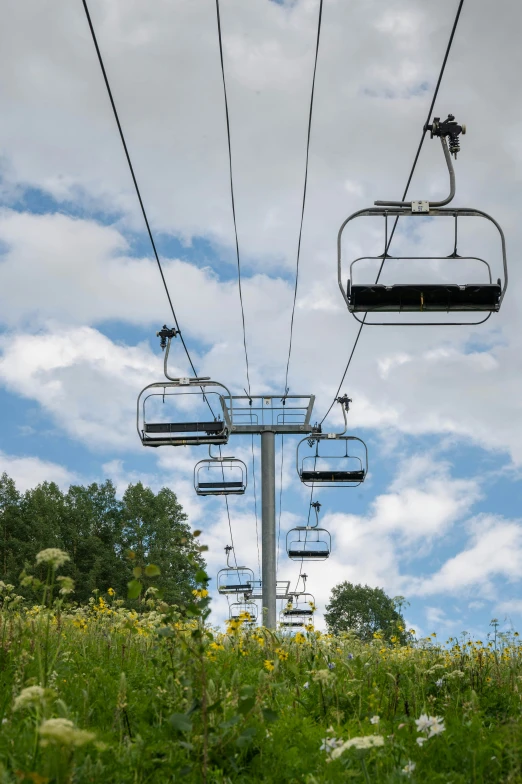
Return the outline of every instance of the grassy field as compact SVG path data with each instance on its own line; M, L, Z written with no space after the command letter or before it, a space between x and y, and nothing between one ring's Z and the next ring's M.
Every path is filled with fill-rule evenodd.
M186 617L158 601L153 588L143 598L141 613L125 609L116 595L95 596L85 608L67 604L68 580L55 581L55 562L49 562L49 579L41 603L25 608L13 587L0 585L2 597L0 644L1 686L0 783L91 782L349 782L522 782L522 654L517 635L484 641L461 640L439 645L434 637L404 647L378 639L363 645L350 633L336 639L311 629L293 638L234 623L225 635L204 626L209 603L203 578Z

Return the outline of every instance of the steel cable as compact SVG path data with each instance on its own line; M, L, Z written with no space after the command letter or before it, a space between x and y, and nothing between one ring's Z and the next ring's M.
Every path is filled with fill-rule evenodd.
M320 0L319 5L316 44L309 113L306 148L305 171L301 214L297 248L296 267L296 272L293 301L290 325L290 332L289 345L285 377L285 390L288 390L288 380L293 338L293 331L299 276L300 257L303 227L307 193L308 173L309 156L313 110L317 66L320 42L321 27L322 23L323 0Z

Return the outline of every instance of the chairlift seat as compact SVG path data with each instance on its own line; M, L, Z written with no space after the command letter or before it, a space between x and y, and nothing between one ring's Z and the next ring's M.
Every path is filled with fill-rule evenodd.
M252 587L250 582L245 583L235 584L228 584L220 585L218 589L219 592L246 592L251 591Z
M235 481L203 482L199 481L198 484L198 489L242 489L244 486L243 482L239 481Z
M325 559L329 557L330 553L328 549L317 550L295 549L290 549L287 553L290 558L305 559Z
M365 478L365 474L364 470L344 471L319 471L301 470L301 478L303 482L329 483L334 482L363 482Z
M487 311L494 312L500 309L501 287L499 283L471 284L462 285L454 284L353 284L348 286L348 297L349 309L353 312L394 312L403 311L410 312Z
M304 608L302 609L296 608L292 609L284 609L283 612L284 616L288 617L301 615L305 616L309 616L313 615L313 610L310 608Z
M144 428L144 433L181 433L194 432L198 433L202 432L208 434L221 433L224 429L224 422L219 420L210 422L193 422L171 423L145 423Z

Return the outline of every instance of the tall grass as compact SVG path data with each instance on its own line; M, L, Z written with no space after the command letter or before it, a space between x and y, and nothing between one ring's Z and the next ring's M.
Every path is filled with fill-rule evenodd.
M4 604L0 613L0 783L44 783L233 782L445 782L522 782L522 652L517 635L476 642L464 639L440 646L434 637L403 647L377 639L364 645L352 634L330 637L313 630L290 637L240 622L230 624L226 634L206 627L209 603L204 572L192 604L183 615L154 598L154 590L144 597L142 613L126 609L117 595L95 596L84 608L67 605L68 589L54 597L56 568L52 563L41 603L25 608L12 586L0 586Z

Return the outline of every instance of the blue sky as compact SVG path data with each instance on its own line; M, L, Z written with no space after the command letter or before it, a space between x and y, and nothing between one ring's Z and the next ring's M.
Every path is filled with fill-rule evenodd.
M142 386L162 379L162 357L155 331L171 320L80 9L64 3L43 9L35 1L30 25L15 0L8 0L8 23L1 32L3 126L0 131L0 395L2 426L0 464L24 489L48 478L62 485L112 478L120 492L133 480L173 488L209 545L209 568L217 574L230 538L223 500L196 498L191 471L206 449L143 450L135 430L135 400ZM365 328L343 389L353 398L349 431L368 442L371 474L359 489L320 491L321 521L333 534L333 555L328 562L308 565L309 585L322 613L332 587L343 579L377 585L408 600L407 621L421 633L486 635L491 618L520 627L522 558L521 477L519 274L513 267L503 311L478 328ZM198 371L222 381L240 395L246 383L227 172L227 153L213 5L152 1L146 8L116 0L95 2L92 13L180 323ZM455 8L450 0L425 8L406 0L356 6L325 0L310 156L309 197L306 208L289 391L318 396L313 420L323 417L337 386L357 330L337 288L335 249L338 226L351 213L402 190L425 115ZM289 333L317 3L225 0L222 8L247 335L253 394L282 393ZM464 11L436 112L453 112L469 124L457 165L457 204L490 211L505 227L509 250L517 247L522 155L519 134L521 120L514 65L521 56L513 31L483 1ZM237 559L258 571L252 475L246 495L229 501ZM285 439L281 545L287 530L307 517L309 495L295 473L295 439ZM448 189L439 149L427 140L412 188L413 197L432 198ZM354 258L376 243L376 228L363 226L347 238L343 252ZM498 265L498 247L480 228L467 238ZM295 581L300 568L280 552L280 577ZM240 438L228 448L251 466L250 440ZM419 247L433 242L433 227L425 224L414 236ZM174 346L172 369L188 373L181 346ZM226 616L226 602L215 597L215 622ZM497 47L487 66L480 55L486 45ZM326 426L340 430L340 414L333 412ZM492 45L488 32L494 24L499 36ZM509 0L510 13L521 15L517 4Z

